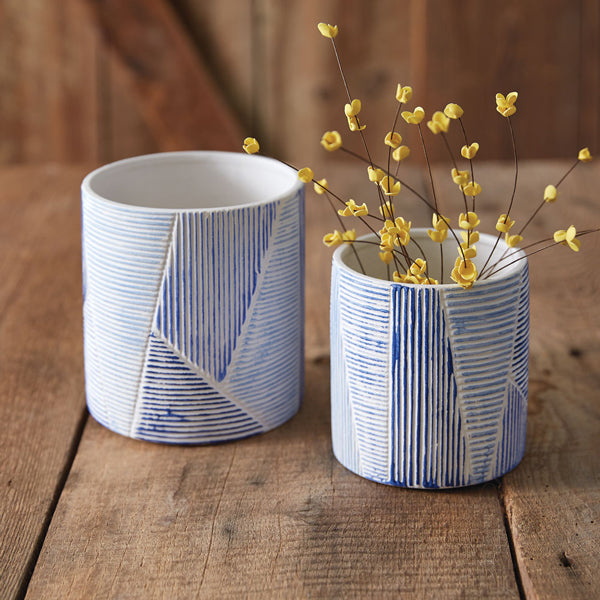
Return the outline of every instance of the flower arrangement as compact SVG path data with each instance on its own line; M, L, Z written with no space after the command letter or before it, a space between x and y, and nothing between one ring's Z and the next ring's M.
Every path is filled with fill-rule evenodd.
M365 201L359 204L353 199L345 200L329 189L326 178L317 179L309 166L297 170L299 178L306 183L312 183L316 194L325 195L337 217L340 228L323 236L323 243L331 248L345 243L351 245L360 269L365 272L355 244L377 244L380 259L386 266L387 278L391 281L421 285L449 283L445 267L442 246L450 234L456 243L457 253L454 264L448 268L450 280L465 289L471 288L476 281L487 279L515 262L559 244L564 245L576 252L580 250L580 238L600 228L589 228L578 232L574 225L554 232L553 236L523 245L516 258L509 250L518 247L524 239L524 232L544 206L556 201L559 187L578 164L591 161L592 157L588 148L581 149L575 162L557 182L546 186L541 202L522 226L518 227L512 216L518 178L518 157L514 131L511 121L517 111L517 92L496 95L496 110L507 122L512 143L515 167L513 189L505 212L499 215L495 227L497 234L494 246L479 272L472 259L477 255L480 219L477 214L477 198L482 192L482 186L475 176L474 160L479 150L479 144L468 137L463 118L463 110L457 103L450 103L441 111L434 112L426 123L430 133L441 138L448 152L452 166L450 173L462 196L462 209L457 220L458 227L453 226L451 219L441 214L422 124L426 119L424 109L418 106L412 110L402 110L412 99L413 91L410 86L397 85L395 97L398 103L391 130L385 135L386 159L383 165L374 162L363 132L366 126L360 115L362 107L361 101L351 95L335 41L339 27L319 22L318 30L332 45L348 100L344 108L350 132L360 137L365 152L364 156L345 148L339 131L327 131L322 135L321 144L326 151L343 151L366 164L367 177L376 187L379 214L371 212ZM440 247L439 273L430 272L427 257L422 247L411 236L411 221L399 214L395 199L404 188L430 208L432 215L432 228L427 231L429 238ZM426 197L411 187L398 176L400 166L412 150L403 143L398 127L400 118L408 125L417 128L429 175L431 198ZM461 170L446 135L454 121L460 129L464 143L460 149L460 157L467 161L467 168ZM351 219L357 219L375 236L377 242L357 237L356 229L345 226ZM243 150L250 154L258 153L261 147L255 138L244 139ZM498 258L491 260L502 237L508 249Z

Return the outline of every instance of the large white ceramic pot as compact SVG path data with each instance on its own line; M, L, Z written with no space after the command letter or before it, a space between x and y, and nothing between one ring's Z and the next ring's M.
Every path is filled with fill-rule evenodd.
M303 389L304 191L295 171L275 160L238 153L212 152L175 152L136 157L102 167L86 177L82 185L82 214L86 396L90 413L99 422L119 434L150 441L174 443L208 443L237 439L270 430L290 418L299 408Z
M333 447L336 458L348 469L365 478L390 485L419 488L444 488L470 485L492 480L514 468L523 456L525 444L528 374L529 308L528 260L520 260L466 290L453 283L427 286L386 281L386 267L379 259L376 245L356 243L356 249L368 275L361 273L351 246L340 246L333 255L331 302L331 391ZM439 245L432 243L424 229L411 231L411 235L425 250L431 274L439 271ZM481 234L474 262L480 271L497 238ZM506 264L522 255L522 251L508 248L501 240L490 262L504 256ZM452 266L457 255L457 245L450 235L444 244L444 263ZM365 236L366 241L376 241L375 236Z

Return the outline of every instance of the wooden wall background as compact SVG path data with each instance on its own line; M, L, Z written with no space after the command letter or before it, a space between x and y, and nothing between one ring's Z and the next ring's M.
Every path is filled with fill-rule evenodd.
M588 144L594 153L600 143L600 3L596 0L345 0L0 0L0 162L81 161L97 163L153 151L200 148L237 149L245 135L257 136L272 155L303 165L338 159L322 152L318 142L323 130L337 128L348 138L342 107L345 98L329 43L318 34L315 24L321 20L340 25L339 46L353 94L363 100L368 135L374 145L390 127L395 107L394 93L397 82L414 86L416 102L429 113L454 100L466 108L465 118L471 137L481 142L481 158L511 158L505 122L495 113L493 97L497 91L519 90L519 112L515 121L521 157L572 157L579 147ZM443 154L432 139L432 156L439 159Z

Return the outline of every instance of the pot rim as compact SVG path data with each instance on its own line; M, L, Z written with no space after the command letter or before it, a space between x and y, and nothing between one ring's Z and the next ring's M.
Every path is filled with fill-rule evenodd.
M384 287L434 288L440 290L446 290L459 289L460 287L457 283L429 284L425 286L419 284L395 282L364 274L347 264L345 260L346 255L351 251L350 244L343 244L334 251L332 261L337 267L351 273L358 278L369 282L373 285ZM502 254L504 250L510 251L513 258L524 257L518 262L483 280L476 280L471 289L479 288L505 280L520 272L528 266L528 260L523 249L517 248L509 248L501 237L497 247ZM410 232L412 236L429 239L426 228L413 228ZM496 243L496 236L480 232L480 242L484 240L490 243L490 249ZM379 239L374 232L357 237L357 241ZM444 244L455 244L455 240L448 237Z
M275 159L263 156L245 154L237 152L192 150L188 151L158 152L131 157L108 163L88 173L81 182L81 189L83 196L114 207L157 214L175 214L193 212L223 212L236 211L244 208L267 205L291 198L304 188L304 183L299 180L294 169ZM153 164L170 164L201 163L206 164L212 162L216 164L224 159L229 163L237 162L241 167L248 168L254 162L253 168L259 168L266 175L276 172L287 180L279 192L271 194L265 199L218 206L200 207L180 207L154 206L137 203L131 203L109 198L94 188L98 178L105 177L113 172L122 176L124 172L151 168Z

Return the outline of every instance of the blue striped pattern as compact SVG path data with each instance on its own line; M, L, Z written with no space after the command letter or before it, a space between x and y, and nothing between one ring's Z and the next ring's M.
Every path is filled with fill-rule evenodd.
M160 303L156 318L155 329L188 360L221 382L224 378L261 275L271 240L276 207L273 203L236 210L207 213L180 213L176 218L174 234L161 291Z
M113 430L128 435L130 428L146 349L148 334L152 322L166 254L170 241L173 219L169 214L144 211L132 207L120 206L98 201L84 195L82 205L83 268L85 297L84 304L84 347L86 370L86 393L89 410L96 420Z
M139 422L134 436L152 441L175 443L196 443L199 439L207 443L242 438L263 431L263 426L237 405L229 400L223 393L207 382L195 366L176 354L163 340L151 334L142 385L144 401L139 414ZM165 386L168 386L168 402L165 402Z
M431 488L465 484L465 443L461 435L462 427L445 316L437 291L430 287L411 288L395 285L392 289L392 309L391 316L394 329L391 339L392 351L391 379L392 445L393 450L389 483L403 486Z
M378 481L387 481L389 474L388 464L390 451L388 408L389 410L389 356L387 351L389 342L389 288L363 278L359 279L346 270L338 269L334 262L335 297L332 303L332 323L339 319L339 323L335 325L337 333L343 332L334 342L339 350L332 354L332 360L340 362L332 366L332 372L338 375L332 379L332 394L340 384L344 395L340 403L331 404L334 411L339 411L331 420L340 425L333 433L334 453L352 470Z
M475 287L466 294L462 289L444 291L445 310L449 325L450 341L465 435L467 439L468 459L471 466L469 483L480 482L492 478L492 469L502 428L502 421L507 399L508 382L515 368L526 368L514 354L521 294L521 274L517 273L499 282L489 282L486 286Z
M526 263L507 279L486 282L467 291L454 287L407 286L363 277L333 259L331 319L332 434L334 453L343 465L366 478L393 485L427 488L464 486L484 482L499 476L515 466L523 456L526 424L529 315L528 274Z
M237 411L220 413L219 439L212 434L204 420L214 420L212 413L195 410L190 414L183 439L191 443L203 443L238 437L271 429L289 419L299 408L303 382L303 190L292 198L268 205L251 206L241 210L202 214L183 212L177 216L155 313L153 335L164 343L171 359L160 363L161 384L159 390L143 385L140 390L130 436L156 441L178 440L177 428L156 430L162 415L180 401L179 373L183 362L198 379L199 385L206 385ZM151 375L157 358L149 347L144 372L144 380ZM197 407L202 403L204 391L198 397L189 395L190 406ZM252 429L238 429L242 414L245 422Z

